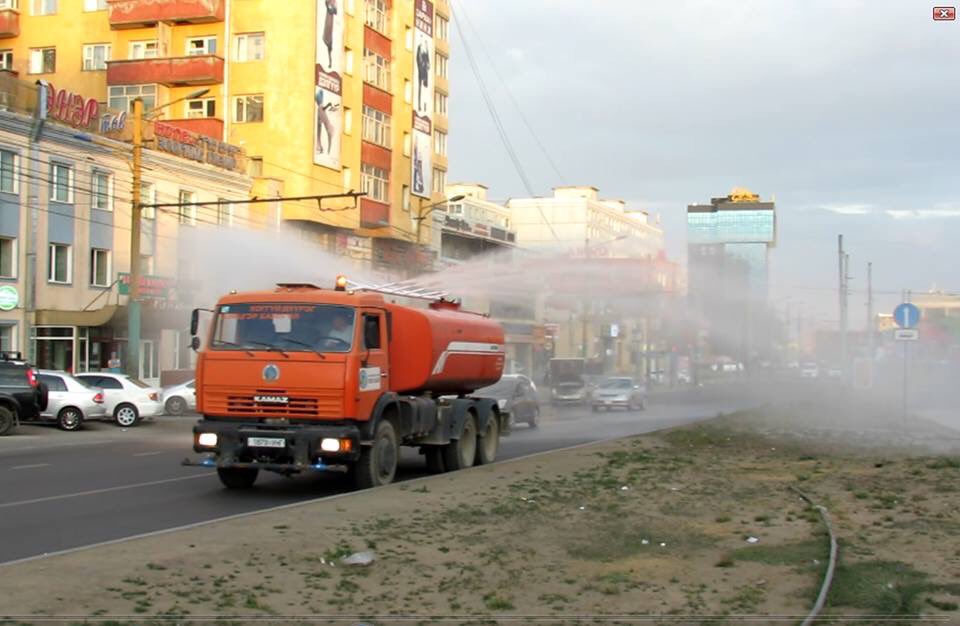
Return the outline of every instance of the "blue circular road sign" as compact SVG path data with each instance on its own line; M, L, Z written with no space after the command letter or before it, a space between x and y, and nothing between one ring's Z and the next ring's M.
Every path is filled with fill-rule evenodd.
M908 329L916 327L920 319L921 313L918 307L911 303L902 303L896 307L893 313L894 320L899 327Z

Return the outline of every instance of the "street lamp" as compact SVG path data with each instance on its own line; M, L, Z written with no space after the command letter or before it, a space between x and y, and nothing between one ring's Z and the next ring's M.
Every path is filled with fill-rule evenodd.
M418 215L412 218L417 221L416 235L418 245L421 240L421 231L422 223L426 216L441 206L445 206L449 203L462 201L466 196L461 194L427 206L419 206Z
M128 338L127 373L134 377L139 377L139 367L141 327L141 313L139 297L141 276L140 251L142 204L141 200L143 131L144 111L142 98L138 97L133 100L133 151L131 216L130 267L130 282L128 300ZM185 100L201 97L209 92L209 88L203 88L153 109L150 113L151 118L164 109Z

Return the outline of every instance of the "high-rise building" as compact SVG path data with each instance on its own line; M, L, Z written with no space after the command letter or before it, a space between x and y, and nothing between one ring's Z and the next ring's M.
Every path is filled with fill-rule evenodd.
M255 182L252 193L260 197L303 196L359 190L368 194L356 203L351 198L329 199L322 203L298 201L257 205L273 224L294 225L328 251L364 250L374 265L416 267L429 263L429 255L416 241L416 217L443 198L447 165L449 16L447 0L0 0L0 69L31 81L41 80L114 109L129 110L134 97L142 97L148 110L192 95L157 115L169 124L245 148ZM358 246L357 236L368 240Z
M711 350L747 361L756 343L752 316L767 299L769 283L769 255L777 240L775 201L762 202L757 194L742 188L735 188L727 197L711 198L710 203L689 205L687 209L688 227L688 293L695 311L700 314L704 326L710 329Z

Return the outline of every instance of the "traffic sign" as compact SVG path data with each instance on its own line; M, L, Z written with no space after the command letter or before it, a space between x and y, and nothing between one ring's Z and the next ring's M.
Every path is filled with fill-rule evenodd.
M896 307L893 313L894 321L902 328L914 328L919 321L921 313L918 307L911 303L902 303Z
M911 328L910 329L904 328L894 330L894 339L897 341L917 341L919 338L919 330Z

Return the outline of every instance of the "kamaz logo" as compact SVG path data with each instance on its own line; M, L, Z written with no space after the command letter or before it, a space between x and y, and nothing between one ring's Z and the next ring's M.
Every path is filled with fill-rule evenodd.
M289 400L288 396L271 396L262 395L258 396L254 396L254 401L261 404L288 404Z

